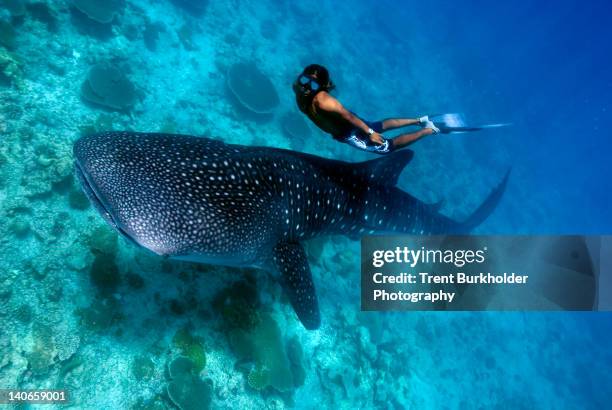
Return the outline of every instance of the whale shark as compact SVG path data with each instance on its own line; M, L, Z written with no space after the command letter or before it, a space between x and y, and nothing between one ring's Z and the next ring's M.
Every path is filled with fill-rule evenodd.
M355 239L363 235L401 233L420 235L466 233L481 223L493 212L503 195L508 178L508 173L465 221L457 221L439 213L439 205L426 203L396 187L399 175L413 157L413 151L404 149L373 160L351 163L278 148L236 145L209 138L174 134L124 132L105 132L82 137L74 143L75 172L89 200L108 223L129 240L159 255L185 261L265 269L275 272L297 316L306 329L318 329L321 321L315 286L302 242L323 235L346 235Z

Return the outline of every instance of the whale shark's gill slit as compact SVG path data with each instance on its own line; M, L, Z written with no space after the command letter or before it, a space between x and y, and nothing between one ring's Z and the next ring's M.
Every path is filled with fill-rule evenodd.
M87 177L83 172L79 163L75 161L75 169L77 177L87 197L96 210L100 213L107 223L117 231L121 235L132 243L138 246L141 246L135 239L124 230L113 217L103 202L93 186Z
M85 173L83 172L79 163L75 161L75 168L78 179L86 195L90 202L94 207L103 217L111 226L115 227L115 223L110 214L100 200L98 196L95 192L92 186Z
M136 245L136 246L146 248L144 247L140 244L130 235L122 228L119 225L115 224L115 228L124 238L128 239L128 241Z

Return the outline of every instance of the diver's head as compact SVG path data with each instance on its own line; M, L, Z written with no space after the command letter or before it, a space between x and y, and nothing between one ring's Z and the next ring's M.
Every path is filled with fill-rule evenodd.
M324 66L316 64L312 64L307 66L297 78L293 85L293 89L296 95L312 96L321 91L325 91L329 92L336 87L330 79L329 71Z

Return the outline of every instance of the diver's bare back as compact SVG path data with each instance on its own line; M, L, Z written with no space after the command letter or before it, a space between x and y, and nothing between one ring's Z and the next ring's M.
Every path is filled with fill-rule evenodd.
M314 124L323 131L334 136L344 135L354 127L337 112L328 111L321 107L320 103L322 99L331 99L336 100L330 94L324 91L320 91L314 98L308 110L307 114Z

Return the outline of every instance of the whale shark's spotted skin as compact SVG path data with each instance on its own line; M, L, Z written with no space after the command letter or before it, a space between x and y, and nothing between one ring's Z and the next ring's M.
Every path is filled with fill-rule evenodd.
M320 235L343 234L354 236L365 234L395 232L419 234L465 232L486 218L498 202L505 185L506 178L466 223L460 224L438 213L436 207L422 202L395 187L400 172L413 156L412 151L404 150L376 160L353 164L280 149L232 145L211 139L180 135L107 132L82 138L75 143L74 150L77 175L90 199L106 220L134 242L159 254L179 259L236 266L250 266L277 270L293 306L305 327L312 329L319 327L320 320L315 291L306 257L300 242Z

